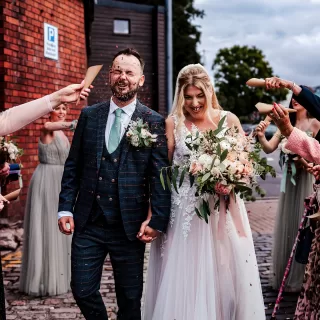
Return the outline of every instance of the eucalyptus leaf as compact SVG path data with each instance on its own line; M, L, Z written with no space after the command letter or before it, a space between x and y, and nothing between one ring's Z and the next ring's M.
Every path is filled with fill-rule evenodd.
M226 159L228 154L228 150L224 150L221 155L220 157L220 161L222 162Z
M171 181L169 176L168 169L166 172L166 178L169 191L171 192L172 188L171 187Z
M163 171L161 168L160 175L160 179L162 186L164 190L166 189L165 186L165 184L163 176Z
M209 172L207 173L203 176L201 182L202 180L202 183L206 181L206 179L207 181L211 174L210 172Z
M181 174L179 184L179 189L182 185L184 180L185 174L187 169L185 168L184 168Z
M195 207L195 210L197 215L200 219L204 219L203 218L201 215L199 210L197 210L199 209Z
M177 177L179 173L179 170L177 166L174 169L174 171L172 177L172 181L174 188L176 192L176 193L180 193L178 192L177 183Z
M203 203L200 205L200 212L206 222L207 224L208 222L208 213Z
M194 183L195 179L195 177L191 174L189 174L190 183L190 187L192 187Z

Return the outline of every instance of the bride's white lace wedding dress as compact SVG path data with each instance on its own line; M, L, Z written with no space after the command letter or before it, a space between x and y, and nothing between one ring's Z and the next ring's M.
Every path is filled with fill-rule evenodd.
M197 199L195 195L195 187L190 187L189 179L185 179L183 184L179 189L179 194L173 191L172 200L171 218L167 233L152 243L150 257L144 302L143 315L143 320L265 320L264 306L257 264L249 222L243 200L236 198L240 215L247 237L239 237L229 211L227 214L223 237L218 237L217 232L219 213L211 208L212 213L208 224L198 218L194 209L197 204ZM179 130L176 126L175 135L175 149L173 163L179 165L183 163L189 151L184 141L188 130L183 123ZM226 111L221 111L221 118L226 115Z

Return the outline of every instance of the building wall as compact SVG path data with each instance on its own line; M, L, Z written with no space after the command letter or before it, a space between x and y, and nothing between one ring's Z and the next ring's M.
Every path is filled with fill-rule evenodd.
M166 95L165 74L166 70L165 63L165 15L163 7L132 4L119 1L99 0L98 4L95 8L95 15L92 27L91 42L91 53L89 60L89 65L103 64L104 66L101 72L95 81L95 88L89 99L89 103L93 104L110 98L111 92L108 83L108 73L113 57L118 51L128 47L133 47L139 52L145 61L145 73L146 82L137 95L142 103L166 116ZM130 35L122 35L114 34L113 29L113 23L114 19L130 19Z
M0 16L0 68L1 72L0 79L0 110L4 110L43 96L72 83L78 83L83 79L87 65L85 41L83 0L26 0L22 1L0 0L1 7ZM18 143L24 150L24 154L22 158L24 187L20 201L11 205L7 215L13 218L19 218L23 216L24 208L29 181L35 168L38 164L38 142L41 128L45 118L36 121L14 134ZM44 57L44 22L58 27L59 39L59 60L55 61ZM81 105L77 107L71 106L68 119L73 119L78 117ZM15 184L8 189L16 189Z

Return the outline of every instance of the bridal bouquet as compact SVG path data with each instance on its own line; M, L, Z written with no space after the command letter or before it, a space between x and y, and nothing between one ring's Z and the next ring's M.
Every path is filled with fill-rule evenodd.
M202 201L199 208L194 208L199 217L207 222L210 215L210 210L208 200L208 195L214 195L215 209L218 208L221 196L226 197L237 194L242 198L249 200L254 200L253 193L254 189L260 196L265 196L265 192L259 186L257 179L259 177L265 179L268 173L275 177L275 170L268 164L266 159L260 157L261 145L255 142L252 135L246 136L240 134L237 127L227 128L223 126L225 120L224 116L220 121L216 130L209 130L205 132L200 132L195 127L186 138L185 142L190 151L188 158L183 166L176 166L161 168L160 178L163 188L172 186L178 194L178 181L180 188L186 175L189 175L191 187L194 183L196 187L196 196L200 197ZM224 135L220 134L225 130Z

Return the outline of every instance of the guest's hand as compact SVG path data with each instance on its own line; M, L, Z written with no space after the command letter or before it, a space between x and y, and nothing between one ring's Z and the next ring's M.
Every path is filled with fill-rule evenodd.
M0 211L2 211L2 208L3 210L5 204L9 204L10 202L7 200L0 194Z
M74 221L73 217L69 216L64 216L66 217L61 217L58 221L59 230L64 234L69 235L73 234L74 230Z
M262 137L265 136L265 131L268 126L270 123L265 121L261 121L256 127L254 132L255 132L258 137Z
M69 103L76 102L80 96L81 90L83 89L84 85L84 80L79 84L72 84L66 87L51 94L50 95L50 100L53 106L54 107L63 103Z
M320 180L320 165L316 165L312 168L312 172L315 177L316 180Z
M90 87L82 90L80 94L80 98L83 100L86 100L88 97L91 91L91 90L93 87L91 84Z
M281 133L282 134L286 137L288 137L291 133L293 131L293 127L290 121L289 114L286 108L279 104L274 103L274 106L272 110L269 114L270 118L271 117L275 124L279 129Z
M0 171L0 179L4 179L5 178L9 175L10 169L10 167L8 163L6 161L3 167Z
M291 81L286 80L276 77L272 77L270 78L266 78L265 81L265 85L267 90L271 89L275 89L284 88L291 89L293 85L293 82Z
M311 173L312 174L313 174L314 164L312 163L308 163L308 166L305 168L307 172Z

